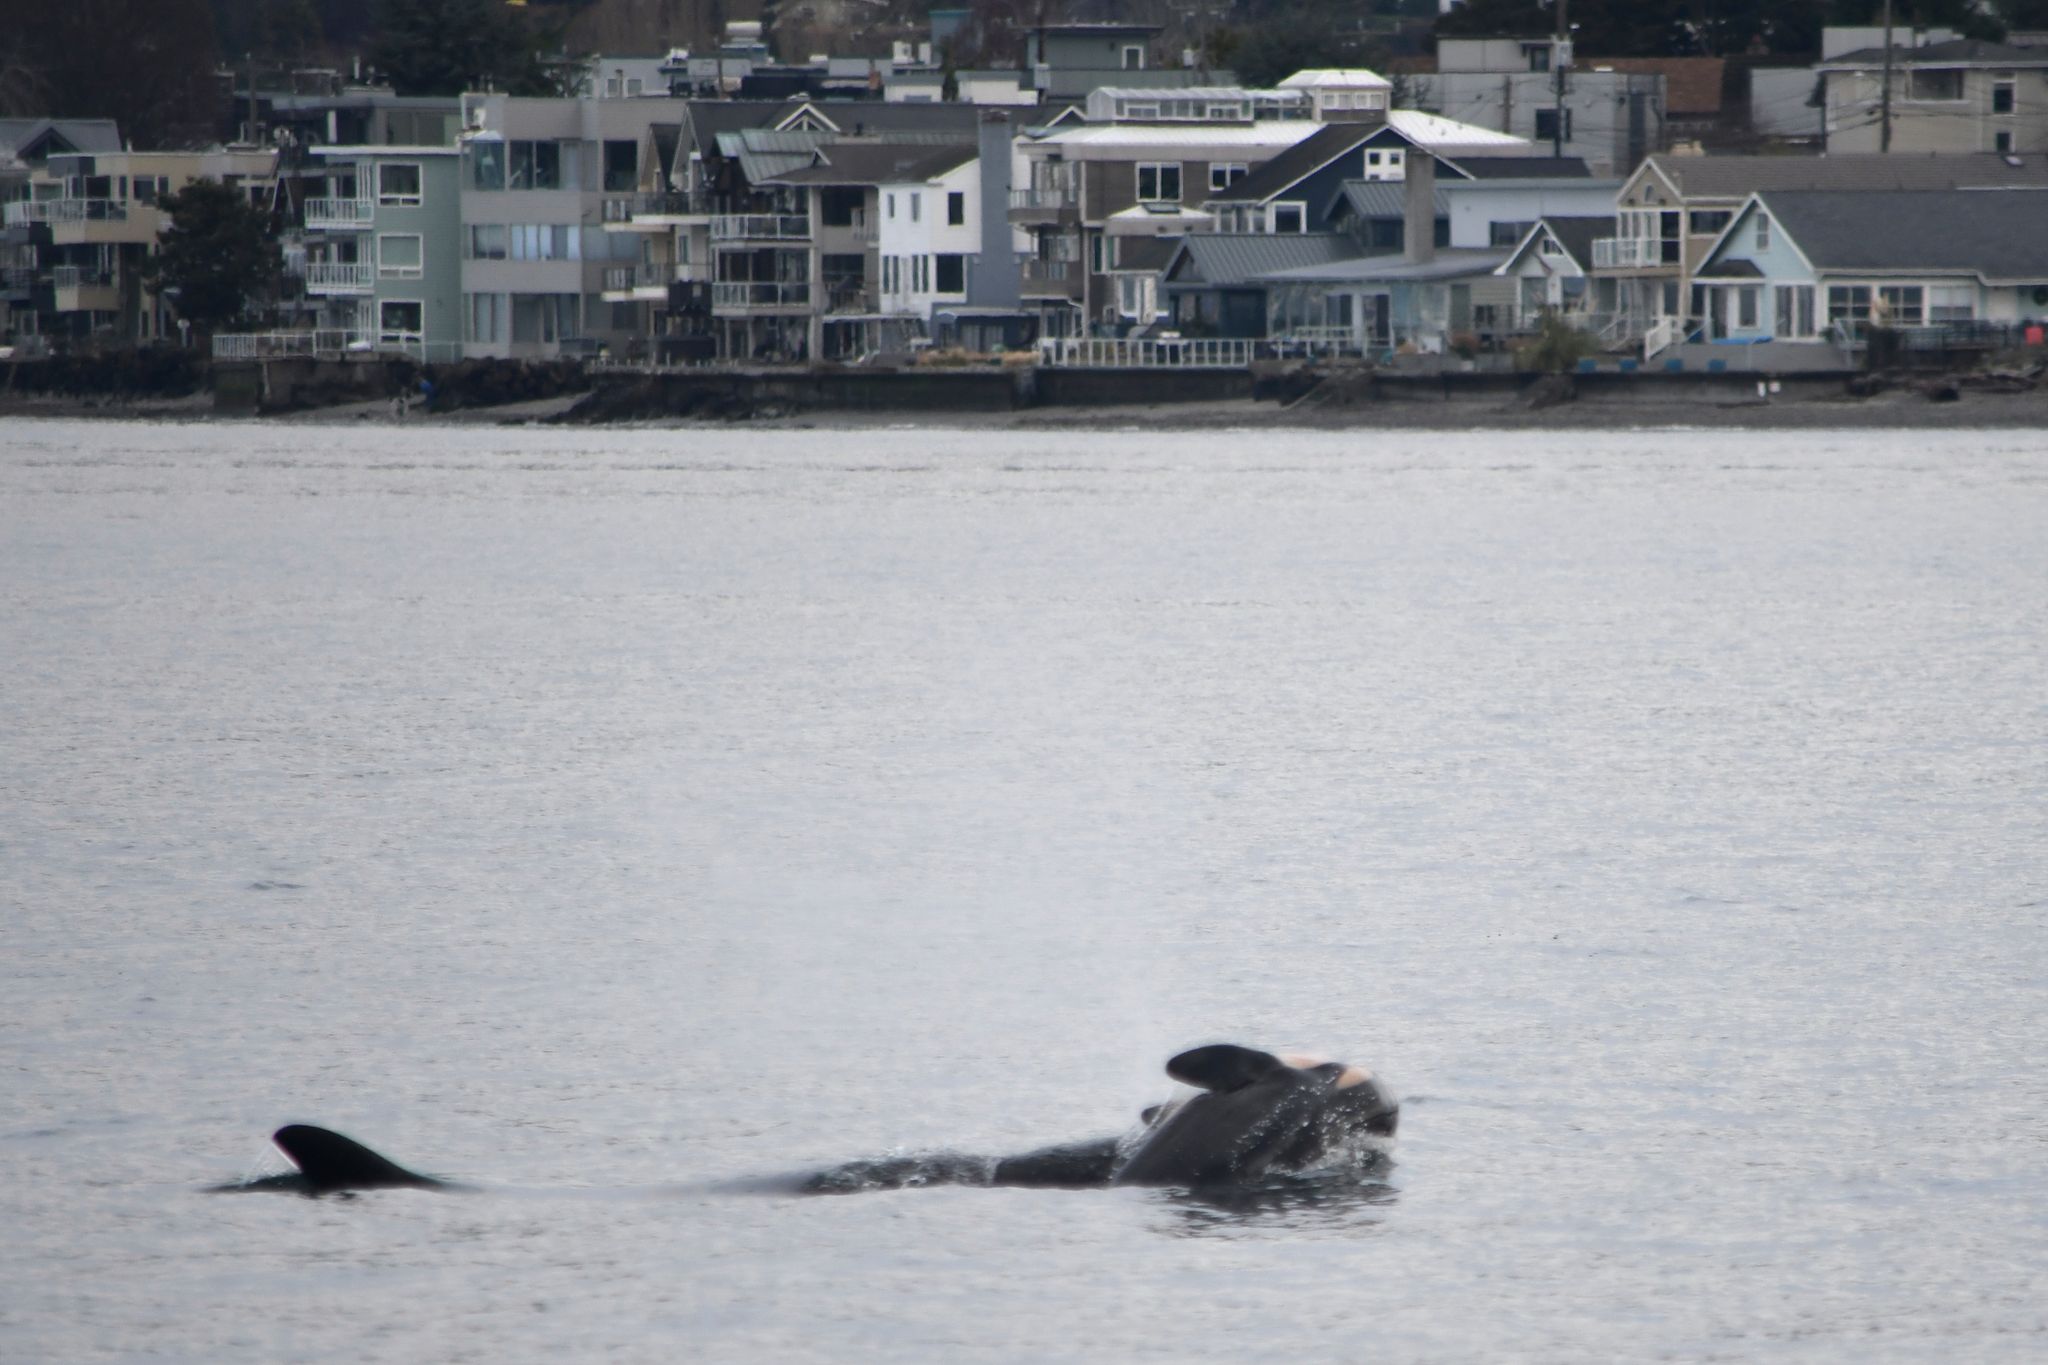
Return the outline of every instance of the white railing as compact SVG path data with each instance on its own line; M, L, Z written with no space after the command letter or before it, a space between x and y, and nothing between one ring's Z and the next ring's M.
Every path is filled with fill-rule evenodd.
M1040 363L1050 366L1104 368L1246 368L1252 361L1255 343L1249 339L1199 338L1098 339L1094 338L1046 338L1039 341Z
M373 291L374 267L368 263L346 263L318 262L308 264L305 273L306 291L311 294L366 294Z
M307 229L356 228L369 226L374 219L375 201L362 198L309 198L304 205L304 222Z
M73 289L110 286L114 283L111 272L89 267L70 265L59 265L51 269L51 284L54 289Z
M810 300L809 282L714 282L712 286L712 300L714 308L783 307L808 307Z
M1595 239L1593 246L1593 263L1596 268L1617 269L1651 268L1664 264L1663 242L1657 238L1618 237Z
M1020 210L1049 210L1075 207L1079 201L1076 186L1069 184L1053 184L1013 189L1010 193L1009 208Z
M13 226L34 223L65 223L91 221L126 221L129 209L125 202L106 199L52 199L14 202L5 205L4 225Z
M212 355L215 360L234 361L292 357L337 357L351 353L368 354L375 348L364 334L352 330L323 329L244 334L217 334L212 339Z
M1659 319L1646 330L1643 339L1643 357L1646 362L1678 342L1682 333L1681 326L1676 319L1665 317Z
M811 237L810 221L807 215L761 214L715 215L711 221L711 235L714 240L727 241L735 240L806 241Z
M680 267L673 263L642 263L634 265L607 267L603 273L603 290L613 292L642 288L662 288L683 278Z

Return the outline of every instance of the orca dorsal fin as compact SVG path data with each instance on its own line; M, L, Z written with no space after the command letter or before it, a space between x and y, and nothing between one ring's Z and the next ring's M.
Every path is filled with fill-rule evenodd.
M376 1152L339 1133L311 1125L294 1124L281 1128L273 1136L273 1141L300 1170L314 1191L326 1191L405 1186L431 1188L443 1183L404 1169Z
M1197 1048L1175 1055L1166 1065L1167 1074L1174 1079L1205 1090L1224 1092L1240 1089L1288 1068L1284 1061L1272 1054L1235 1045L1217 1044Z

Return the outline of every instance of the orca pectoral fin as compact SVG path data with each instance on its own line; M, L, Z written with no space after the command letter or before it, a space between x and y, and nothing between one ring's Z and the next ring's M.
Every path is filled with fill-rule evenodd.
M1167 1074L1174 1079L1205 1090L1224 1092L1240 1089L1288 1068L1287 1063L1272 1054L1235 1045L1219 1044L1196 1048L1177 1055L1166 1064Z
M443 1188L444 1182L402 1168L378 1153L342 1135L320 1127L296 1124L278 1129L272 1140L302 1172L309 1190L314 1193L356 1189L392 1187Z

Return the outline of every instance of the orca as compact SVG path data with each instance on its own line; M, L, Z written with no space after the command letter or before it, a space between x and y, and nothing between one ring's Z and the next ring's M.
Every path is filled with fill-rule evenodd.
M216 1192L273 1191L303 1194L311 1197L360 1190L386 1188L461 1189L451 1182L413 1172L341 1134L313 1125L291 1124L277 1130L271 1139L298 1169L290 1173L215 1187Z
M1390 1089L1365 1069L1311 1057L1282 1056L1232 1044L1214 1044L1179 1053L1166 1064L1167 1074L1202 1093L1145 1109L1136 1134L1061 1145L1010 1157L983 1158L943 1153L854 1162L811 1176L801 1188L810 1193L841 1193L934 1184L966 1184L1059 1188L1102 1186L1247 1186L1313 1171L1345 1153L1384 1158L1378 1143L1395 1136L1400 1108Z

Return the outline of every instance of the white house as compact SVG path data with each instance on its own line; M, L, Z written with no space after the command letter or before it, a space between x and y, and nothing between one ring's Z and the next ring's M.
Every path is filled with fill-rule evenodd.
M880 263L879 309L883 314L914 318L928 325L935 306L965 303L970 260L981 250L980 164L976 146L966 145L934 160L951 164L923 167L923 177L878 182L878 252Z

